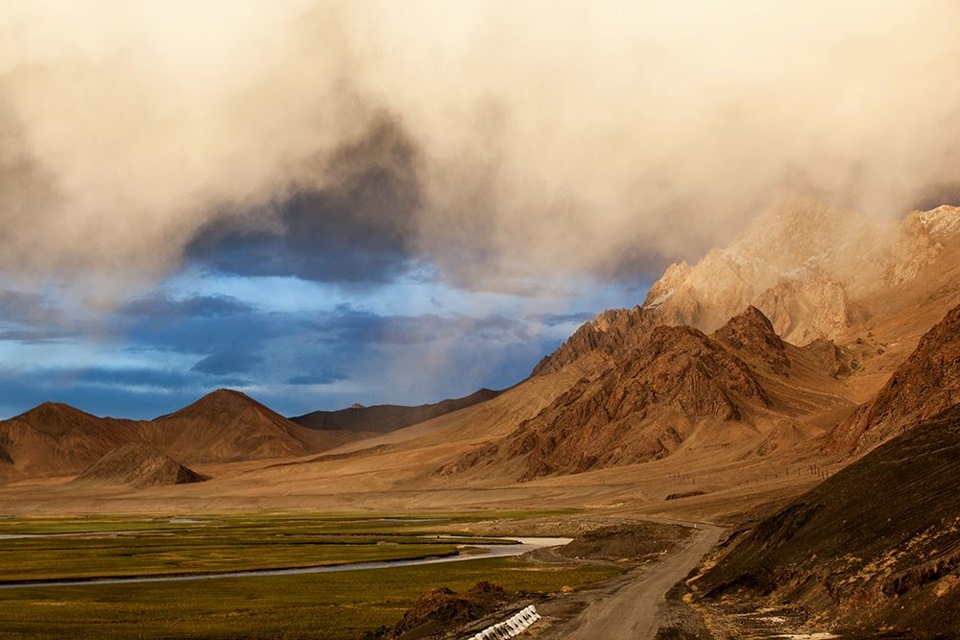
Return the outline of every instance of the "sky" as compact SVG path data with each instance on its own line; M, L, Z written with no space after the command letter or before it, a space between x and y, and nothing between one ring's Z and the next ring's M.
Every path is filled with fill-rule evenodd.
M286 415L374 403L417 404L515 384L580 324L605 308L637 305L666 265L726 243L756 215L803 197L886 220L960 197L959 4L952 0L853 0L774 3L757 0L594 1L256 0L0 0L0 417L15 415L45 400L62 401L99 415L149 418L174 410L219 387L239 388Z

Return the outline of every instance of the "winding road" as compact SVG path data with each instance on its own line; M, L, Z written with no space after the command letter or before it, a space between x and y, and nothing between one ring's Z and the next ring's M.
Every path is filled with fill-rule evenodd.
M631 574L633 579L623 582L617 588L594 599L577 617L562 625L548 630L542 635L543 639L584 640L608 639L613 640L653 639L656 635L667 591L686 576L719 541L723 528L697 524L697 529L687 544L676 553L669 556L657 565L643 568Z

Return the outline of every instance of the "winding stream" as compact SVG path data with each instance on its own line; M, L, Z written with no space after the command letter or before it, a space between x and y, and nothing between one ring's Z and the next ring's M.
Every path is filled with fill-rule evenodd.
M231 572L201 573L186 575L152 576L136 576L101 578L81 578L28 582L0 583L0 589L32 588L118 584L128 584L190 581L229 578L238 578L313 574L404 567L465 561L492 558L517 556L539 548L561 546L570 542L571 538L525 537L523 538L497 538L515 540L518 544L475 544L465 545L472 549L484 549L485 553L461 554L450 556L392 560L298 568L249 570Z

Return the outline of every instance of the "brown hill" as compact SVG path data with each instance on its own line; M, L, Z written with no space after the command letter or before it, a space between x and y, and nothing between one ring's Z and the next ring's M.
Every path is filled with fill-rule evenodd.
M142 425L140 432L143 438L162 451L186 463L244 460L298 456L327 449L340 443L342 439L298 425L242 393L235 391L223 389L213 392L177 412L163 416Z
M960 407L955 407L890 441L806 493L744 535L732 537L716 564L692 584L701 597L713 602L727 597L752 607L798 606L809 616L816 616L817 626L829 625L836 630L857 632L885 629L894 637L951 637L960 634L960 496L956 482L960 458Z
M863 453L920 422L937 414L947 407L960 403L960 307L956 307L922 337L915 351L895 372L873 400L865 404L855 413L836 427L831 434L829 446L833 451Z
M174 460L146 443L132 443L120 447L108 453L74 479L75 483L98 483L128 486L136 489L154 486L163 486L201 482L208 479Z
M463 398L447 399L438 403L415 406L387 405L357 406L335 411L318 411L290 418L292 422L311 429L330 431L344 431L350 433L386 433L425 421L484 402L498 396L501 392L483 388Z
M11 419L0 422L0 482L26 477L65 475L78 473L119 445L139 440L135 422L108 418L99 418L64 404L47 402Z
M827 391L836 383L831 371L816 371L816 360L792 345L789 351L799 364L790 386L777 380L789 376L793 365L787 345L778 338L769 320L753 306L709 337L690 327L659 326L633 334L635 348L613 358L607 368L595 376L583 378L534 417L525 421L503 440L487 442L441 468L440 474L451 474L482 467L499 467L506 460L523 459L522 481L555 473L573 473L659 459L672 453L697 430L710 429L718 423L743 421L767 429L777 417L782 428L786 417L797 417L805 412L828 411L853 404ZM763 430L750 429L750 436L769 451L777 444L763 441ZM810 408L793 398L797 394L816 398Z

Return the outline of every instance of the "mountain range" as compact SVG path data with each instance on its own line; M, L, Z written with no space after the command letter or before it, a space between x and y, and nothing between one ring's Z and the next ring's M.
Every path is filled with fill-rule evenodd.
M570 507L603 513L709 520L734 529L694 589L703 602L720 602L730 593L748 594L763 606L784 604L823 611L822 621L918 630L921 617L944 624L960 590L957 556L956 441L960 398L960 207L942 206L881 225L851 213L804 205L768 213L723 248L711 250L697 264L675 263L653 284L642 306L605 311L583 325L518 384L500 393L488 390L433 405L362 407L285 418L242 393L221 389L174 413L146 422L97 417L51 402L0 423L0 500L21 510L55 511L103 504L101 486L111 484L116 505L147 501L154 510L249 507L388 510L535 507ZM867 600L877 605L856 611Z

